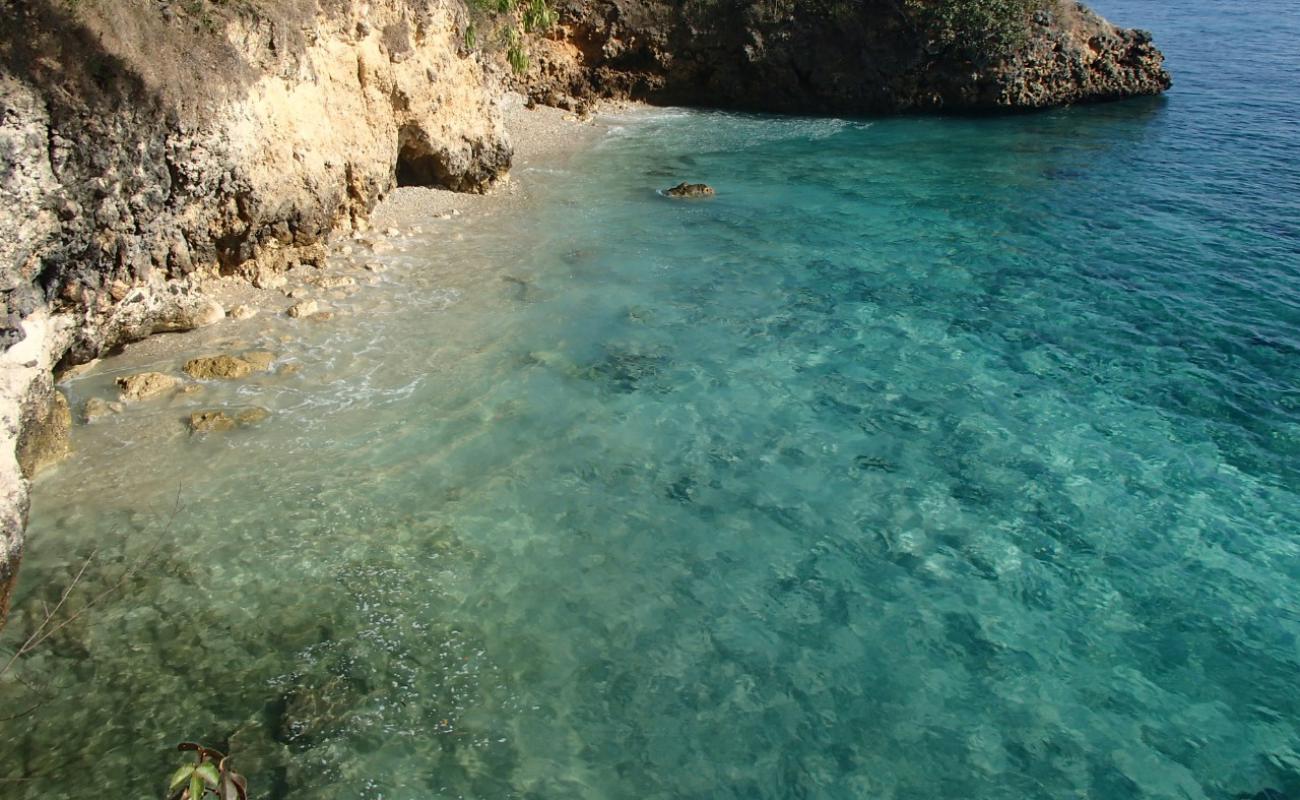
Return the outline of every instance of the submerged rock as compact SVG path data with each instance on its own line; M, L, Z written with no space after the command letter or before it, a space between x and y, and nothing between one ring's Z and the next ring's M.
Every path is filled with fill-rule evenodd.
M285 313L292 318L299 318L311 316L319 311L319 307L316 301L312 300L308 300L298 303L287 309Z
M245 320L254 317L259 313L258 309L252 307L248 305L242 304L230 308L227 312L227 316L234 320Z
M690 198L711 197L715 195L714 189L707 184L682 182L675 186L665 190L665 194L670 197L681 198Z
M267 409L259 407L251 407L235 412L233 416L225 410L217 409L210 409L192 413L189 417L188 423L192 432L198 433L221 432L233 430L239 427L246 427L258 424L269 417L270 413Z
M898 468L896 464L882 457L863 455L857 455L854 460L854 464L857 469L863 471L877 471L889 473L895 472Z
M251 407L238 412L235 419L238 424L242 426L254 425L261 422L270 417L270 411L261 407Z
M604 358L587 368L581 375L601 384L609 390L618 393L629 393L646 389L660 394L670 389L662 379L671 362L666 355L616 350L607 353Z
M269 371L276 358L274 354L268 351L258 350L244 352L238 358L252 364L257 371Z
M354 278L347 276L323 276L311 281L315 285L324 290L336 289L346 287L354 286L356 282Z
M109 402L99 398L90 398L84 403L82 415L83 419L86 423L91 423L100 418L113 414L120 413L123 409L121 402Z
M223 411L215 410L209 410L192 413L189 418L189 426L192 431L201 433L232 430L236 425L235 420Z
M120 400L125 401L137 401L159 396L175 390L180 383L180 379L173 376L158 372L146 372L117 378L116 383L120 391Z
M182 369L190 376L200 380L221 379L239 379L255 373L268 371L274 360L274 355L265 351L251 351L238 357L225 354L190 359Z

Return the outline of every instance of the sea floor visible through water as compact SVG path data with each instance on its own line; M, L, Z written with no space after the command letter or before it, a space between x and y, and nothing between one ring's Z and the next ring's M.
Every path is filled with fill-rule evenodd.
M1118 0L1100 6L1118 22L1154 28L1179 82L1168 97L1002 118L810 119L667 109L612 112L591 126L591 146L520 167L525 199L451 220L391 220L423 232L394 237L374 283L334 300L338 316L314 323L263 315L174 339L152 339L63 384L74 404L110 393L114 376L220 350L276 352L276 371L146 405L76 428L74 456L38 482L14 630L21 631L93 551L86 592L107 584L144 553L152 558L116 595L31 655L3 687L5 708L36 710L0 725L0 792L15 799L157 794L183 739L228 749L260 798L1300 798L1300 230L1296 59L1266 58L1300 42L1300 15L1283 3L1174 10ZM272 415L255 427L196 437L181 422L191 408L265 407ZM658 191L682 180L710 182L719 194L709 201L672 201Z

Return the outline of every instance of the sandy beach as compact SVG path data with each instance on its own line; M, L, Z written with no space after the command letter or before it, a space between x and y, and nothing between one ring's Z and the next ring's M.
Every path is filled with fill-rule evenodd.
M422 187L397 187L375 207L365 229L338 233L330 241L328 261L323 269L301 267L284 273L283 285L258 287L239 276L216 276L204 288L236 319L254 314L280 314L301 302L315 301L319 311L328 311L330 299L339 299L339 292L352 293L375 281L384 267L376 260L409 236L435 233L454 237L466 225L486 217L512 213L528 203L532 182L541 178L533 171L534 167L558 168L596 142L609 127L601 115L641 107L636 103L608 102L582 118L570 111L544 106L527 107L521 94L507 94L504 109L507 126L515 152L511 173L483 195ZM147 340L127 346L133 348L161 346ZM175 337L167 337L169 346L176 346Z

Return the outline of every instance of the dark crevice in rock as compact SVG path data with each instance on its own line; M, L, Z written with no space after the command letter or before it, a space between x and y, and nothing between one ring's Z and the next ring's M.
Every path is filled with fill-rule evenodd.
M444 160L433 152L423 132L411 126L403 127L399 135L399 149L395 168L397 186L402 187L416 186L423 187L446 187L452 185L451 174Z

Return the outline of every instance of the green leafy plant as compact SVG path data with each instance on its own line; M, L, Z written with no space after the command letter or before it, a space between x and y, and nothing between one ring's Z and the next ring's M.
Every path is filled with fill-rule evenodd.
M548 30L558 22L558 13L548 6L546 0L530 0L523 13L524 31L531 33L544 32Z
M545 0L470 0L470 18L465 30L465 43L468 48L473 49L481 42L503 48L506 60L514 73L522 75L528 71L530 62L527 36L545 33L559 22L559 13ZM481 31L487 35L481 36Z
M512 27L507 30L506 37L506 58L512 69L518 75L526 74L529 63L527 51L518 30Z
M177 750L194 752L196 760L177 769L171 776L166 796L168 800L201 800L210 795L218 800L247 800L247 783L245 778L228 767L228 757L218 751L190 742L183 742L177 746Z
M1027 38L1033 13L1044 8L1047 0L904 0L904 9L928 38L931 48L959 51L972 58L1000 57L1022 45Z

